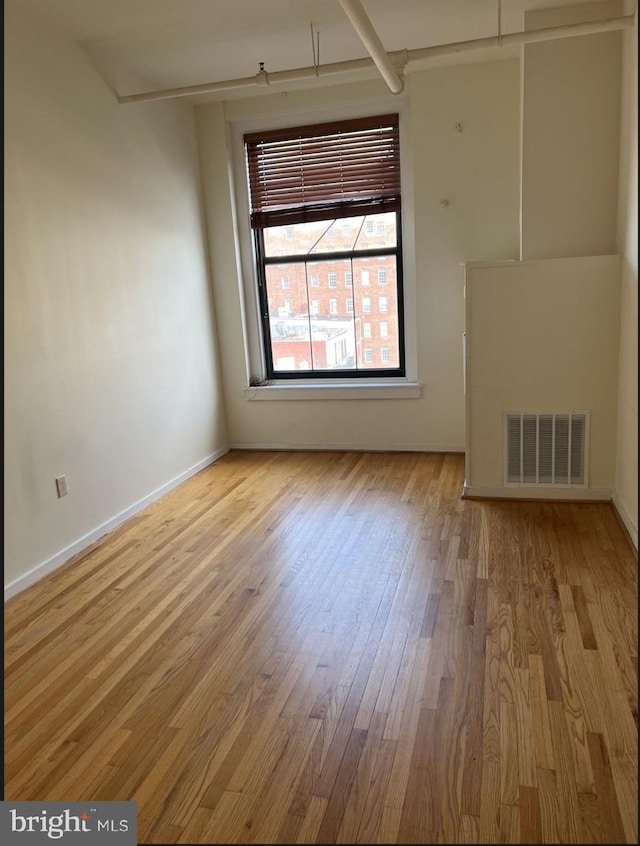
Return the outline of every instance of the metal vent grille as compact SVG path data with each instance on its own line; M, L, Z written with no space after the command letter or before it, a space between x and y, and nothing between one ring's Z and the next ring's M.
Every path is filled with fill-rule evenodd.
M587 486L587 453L589 418L589 411L524 412L520 411L505 411L504 416L505 453L504 460L504 484L513 485L576 486L583 487Z

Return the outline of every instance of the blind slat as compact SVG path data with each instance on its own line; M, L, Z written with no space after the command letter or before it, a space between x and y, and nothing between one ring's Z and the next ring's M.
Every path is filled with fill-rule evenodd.
M244 134L245 143L254 143L268 141L283 141L303 137L329 136L335 134L363 130L397 124L398 114L388 114L378 116L340 121L327 122L308 126L301 126Z
M253 227L323 219L320 215L342 217L400 209L399 135L397 114L372 118L368 118L245 135L251 206L251 219Z

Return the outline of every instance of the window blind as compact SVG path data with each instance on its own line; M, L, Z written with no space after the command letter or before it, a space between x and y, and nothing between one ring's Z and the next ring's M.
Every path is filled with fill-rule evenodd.
M398 114L380 116L285 129L261 133L252 133L244 135L251 204L251 226L255 228L321 220L330 217L344 217L400 210L400 175Z

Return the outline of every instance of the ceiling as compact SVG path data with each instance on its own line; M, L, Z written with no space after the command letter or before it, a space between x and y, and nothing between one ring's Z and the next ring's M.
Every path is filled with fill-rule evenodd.
M320 64L369 56L337 0L9 0L12 4L34 12L49 25L62 29L80 43L102 76L119 95L255 76L262 61L268 72L313 66L311 26L319 36ZM498 34L498 0L361 0L364 8L387 51L412 49ZM581 0L501 0L502 33L523 30L523 11L574 3ZM199 96L197 102L243 95L229 93ZM366 73L372 79L378 75L374 68Z

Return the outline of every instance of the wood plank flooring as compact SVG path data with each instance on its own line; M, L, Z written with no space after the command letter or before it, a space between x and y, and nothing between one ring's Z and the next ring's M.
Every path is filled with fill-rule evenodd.
M637 560L610 505L462 500L463 456L450 454L245 452L233 451L5 605L5 800L137 800L140 843L637 843Z

